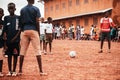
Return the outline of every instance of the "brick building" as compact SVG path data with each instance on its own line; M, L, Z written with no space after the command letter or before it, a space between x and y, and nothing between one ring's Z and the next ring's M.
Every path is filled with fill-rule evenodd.
M86 33L89 33L90 27L92 24L97 25L98 28L99 26L100 19L104 14L104 12L111 10L112 10L112 4L113 0L41 0L44 1L45 17L45 19L50 16L51 17L53 18L53 23L55 24L57 23L64 24L68 29L69 25L74 24L74 26L79 25L84 26Z

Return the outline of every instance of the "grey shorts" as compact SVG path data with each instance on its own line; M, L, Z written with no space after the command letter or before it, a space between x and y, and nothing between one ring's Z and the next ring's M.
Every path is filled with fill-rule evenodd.
M45 34L40 34L40 40L42 40L42 41L46 39L45 36Z

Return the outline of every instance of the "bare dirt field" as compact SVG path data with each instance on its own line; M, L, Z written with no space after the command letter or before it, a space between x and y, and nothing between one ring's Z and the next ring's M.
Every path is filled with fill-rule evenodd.
M100 45L100 42L96 41L85 41L67 40L54 40L53 43L53 50L52 48L53 55L48 54L46 55L43 54L42 56L43 68L44 72L48 73L48 75L46 76L40 76L36 58L32 47L31 44L28 50L27 54L24 61L23 70L23 75L21 76L13 77L9 77L5 76L0 78L0 80L120 80L120 43L116 42L112 42L112 46L111 53L107 53L107 42L104 43L104 52L102 53L98 53ZM8 71L7 62L7 58L4 59L3 73L6 74ZM73 50L77 52L77 56L74 58L70 58L69 56L69 52ZM17 70L18 72L18 68L19 64L18 62Z

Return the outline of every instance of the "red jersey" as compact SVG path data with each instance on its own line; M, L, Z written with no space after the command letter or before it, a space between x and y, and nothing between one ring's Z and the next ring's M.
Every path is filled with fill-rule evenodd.
M111 18L101 18L100 24L101 23L100 27L102 32L110 32L110 26L113 26L113 22Z

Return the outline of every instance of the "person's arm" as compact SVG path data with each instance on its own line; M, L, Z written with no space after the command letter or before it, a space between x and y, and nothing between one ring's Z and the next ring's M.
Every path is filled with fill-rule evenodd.
M110 25L111 27L115 27L115 24L114 24L112 19L110 18L109 17Z
M100 23L100 31L99 31L100 33L103 25L103 18L101 18Z
M3 32L3 37L4 43L3 47L4 45L4 50L7 50L7 44L6 46L7 36L7 32L6 34L7 30L7 17L5 15L4 19L4 23Z
M21 32L21 28L20 21L20 17L18 17L19 21L18 26L18 31L16 35L12 38L11 42L14 42L20 34Z
M36 27L39 35L40 37L40 25L39 25L41 14L40 15L40 11L37 7L36 9L37 13L36 18Z
M37 30L39 34L40 37L40 27L39 22L39 18L36 18L36 24Z
M12 38L11 42L14 42L20 34L21 32L20 28L16 35Z
M3 50L6 51L7 49L7 43L6 45L7 37L6 38L7 35L5 31L3 34L3 39L4 41L3 46Z

